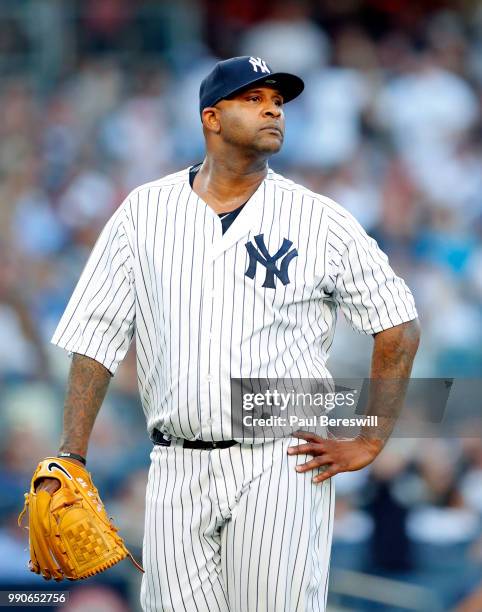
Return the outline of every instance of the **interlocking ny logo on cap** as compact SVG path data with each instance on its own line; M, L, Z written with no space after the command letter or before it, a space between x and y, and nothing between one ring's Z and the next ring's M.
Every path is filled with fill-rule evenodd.
M266 64L265 60L263 60L260 58L250 57L248 62L252 65L254 72L258 72L258 67L262 73L266 73L270 74L270 71Z
M270 255L264 241L264 233L254 237L255 245L251 242L244 243L250 258L248 268L244 274L253 280L256 272L257 262L266 267L266 276L262 286L266 288L275 288L274 276L277 276L284 286L290 282L288 275L288 267L290 263L298 254L297 248L289 250L293 243L285 237L281 246L274 255ZM276 268L276 262L281 259L280 269Z

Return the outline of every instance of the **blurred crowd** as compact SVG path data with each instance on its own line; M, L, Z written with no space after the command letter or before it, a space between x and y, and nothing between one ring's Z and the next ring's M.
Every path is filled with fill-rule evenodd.
M69 363L64 353L48 345L50 338L89 253L106 220L133 187L203 160L203 140L197 105L199 83L217 59L243 54L263 57L278 70L291 71L305 78L306 92L286 106L287 130L283 150L269 163L273 169L337 201L351 211L388 254L392 265L413 290L422 325L422 342L413 374L419 377L478 377L482 362L482 6L469 2L453 10L450 2L427 0L415 3L378 0L274 1L261 3L248 0L157 2L108 0L15 2L3 1L0 16L0 369L1 391L0 482L4 493L0 506L0 576L5 580L24 580L25 537L13 520L37 460L56 450L61 424L62 395ZM479 422L472 438L445 440L394 440L370 470L339 477L334 563L342 567L396 576L438 589L445 603L463 596L481 574L482 448ZM88 462L100 491L131 546L141 551L144 492L150 449L137 393L134 346L112 382L112 390L99 416L91 442ZM368 370L370 341L340 323L330 364L336 376L363 376Z

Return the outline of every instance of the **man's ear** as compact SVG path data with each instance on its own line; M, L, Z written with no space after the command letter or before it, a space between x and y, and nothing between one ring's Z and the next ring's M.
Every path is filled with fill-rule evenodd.
M219 114L220 112L218 108L213 106L204 108L202 112L202 121L204 128L211 132L218 133L220 132L220 119Z

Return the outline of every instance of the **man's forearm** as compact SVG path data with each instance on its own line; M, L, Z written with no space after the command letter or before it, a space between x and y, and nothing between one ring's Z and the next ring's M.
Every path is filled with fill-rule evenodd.
M106 394L111 377L110 372L100 363L86 356L74 354L70 370L67 391L65 400L63 422L63 431L60 444L59 451L64 452L72 452L85 457L87 453L88 442L98 413Z
M375 441L381 447L385 444L392 431L402 407L411 371L414 358L418 348L420 337L420 328L418 318L379 333L375 335L371 366L369 399L367 409L367 414L377 416L377 427L362 427L361 436Z

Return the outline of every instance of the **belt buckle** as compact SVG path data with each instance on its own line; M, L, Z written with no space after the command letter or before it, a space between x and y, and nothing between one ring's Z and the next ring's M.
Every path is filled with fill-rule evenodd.
M214 449L218 447L218 442L212 442L212 446Z

